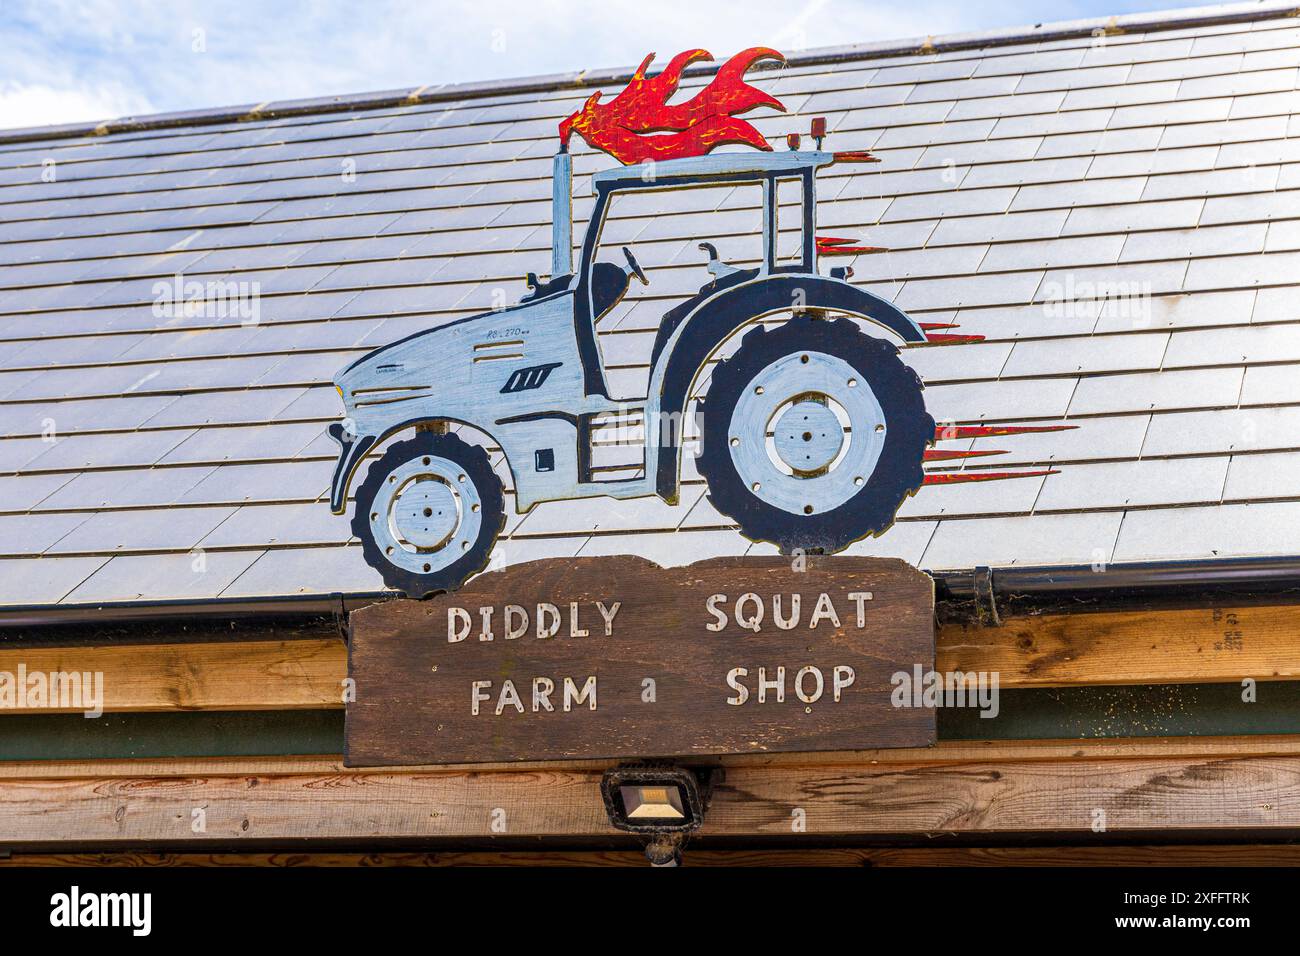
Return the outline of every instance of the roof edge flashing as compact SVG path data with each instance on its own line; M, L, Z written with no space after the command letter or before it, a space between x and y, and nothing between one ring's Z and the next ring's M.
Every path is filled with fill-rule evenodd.
M427 85L408 89L330 96L28 128L0 129L0 144L104 136L111 134L249 121L536 92L576 90L629 81L633 69L621 67L510 79ZM981 32L912 38L811 49L787 56L785 66L793 67L911 55L930 55L946 52L1093 36L1174 30L1193 26L1300 17L1297 0L1257 0L1247 3L1225 4L1004 28ZM717 71L717 62L688 67L683 75L704 75ZM782 68L774 65L755 64L755 72Z

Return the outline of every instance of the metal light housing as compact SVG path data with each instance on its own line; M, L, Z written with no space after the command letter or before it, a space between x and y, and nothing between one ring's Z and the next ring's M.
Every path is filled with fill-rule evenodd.
M653 836L658 834L687 833L699 828L704 820L705 795L699 778L692 770L671 766L628 766L611 769L604 774L601 785L602 795L611 824L619 830Z

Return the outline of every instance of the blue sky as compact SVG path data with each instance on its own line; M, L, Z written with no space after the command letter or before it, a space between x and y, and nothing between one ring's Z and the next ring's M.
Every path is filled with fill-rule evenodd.
M1196 5L1168 0L890 0L604 0L598 3L546 0L79 0L0 0L0 129L471 80L484 80L634 64L653 49L663 57L699 45L720 56L754 44L783 50L904 38Z

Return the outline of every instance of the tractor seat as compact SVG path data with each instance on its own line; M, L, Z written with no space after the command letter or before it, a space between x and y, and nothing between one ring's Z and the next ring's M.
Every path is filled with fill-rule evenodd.
M612 263L598 262L592 266L590 284L593 307L593 321L597 321L619 303L626 293L631 279L624 269Z

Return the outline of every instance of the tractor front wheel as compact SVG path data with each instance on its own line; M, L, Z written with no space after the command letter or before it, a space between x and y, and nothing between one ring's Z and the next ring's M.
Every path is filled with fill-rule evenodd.
M420 432L412 439L394 444L371 466L357 493L351 532L361 541L366 562L379 571L386 585L416 599L455 589L487 564L495 541L504 524L503 487L483 448L468 444L455 435Z

